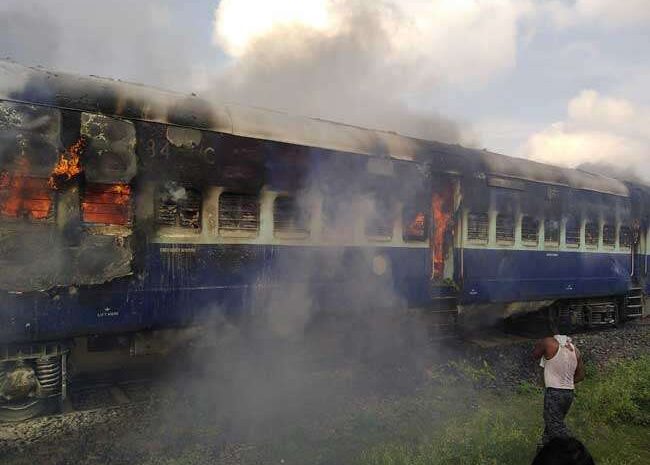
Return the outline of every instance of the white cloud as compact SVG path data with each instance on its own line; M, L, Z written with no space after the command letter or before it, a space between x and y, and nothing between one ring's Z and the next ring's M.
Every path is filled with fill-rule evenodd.
M595 20L604 24L617 25L622 25L650 21L650 0L578 0L575 7L578 14L585 19Z
M584 90L568 103L566 120L552 124L547 128L530 136L522 150L528 157L538 161L564 166L573 167L588 165L608 166L612 169L611 173L626 171L650 181L650 134L647 130L650 124L650 108L642 107L624 99L601 95L593 90Z
M650 22L650 1L646 0L577 0L571 3L564 0L552 0L538 5L539 10L549 14L557 26L564 27L574 26L580 24L591 24L606 28L617 28Z

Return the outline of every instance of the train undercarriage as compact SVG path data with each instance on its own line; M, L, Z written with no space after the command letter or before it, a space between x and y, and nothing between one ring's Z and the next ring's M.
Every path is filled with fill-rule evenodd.
M198 327L78 338L74 340L38 343L17 344L0 348L0 422L15 422L60 411L63 407L67 394L71 357L77 368L77 359L84 359L82 370L101 370L107 357L97 358L97 354L115 354L131 359L180 351L204 334ZM563 300L557 301L541 310L512 316L504 319L506 331L540 337L554 327L563 334L586 330L619 326L626 321L642 315L645 297L641 288L634 288L625 296L615 296L602 298ZM471 327L458 311L456 301L443 301L433 309L419 309L419 324L427 325L433 338L459 335ZM476 327L467 332L476 334Z

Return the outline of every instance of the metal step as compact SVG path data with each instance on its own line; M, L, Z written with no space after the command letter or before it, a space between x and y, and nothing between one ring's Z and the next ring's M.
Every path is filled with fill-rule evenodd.
M625 316L629 318L641 316L643 314L644 302L644 288L640 287L633 287L628 289L628 294L625 300Z

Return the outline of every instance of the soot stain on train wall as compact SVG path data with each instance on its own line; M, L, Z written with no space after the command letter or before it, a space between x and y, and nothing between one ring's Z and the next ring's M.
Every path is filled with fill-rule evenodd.
M2 177L0 188L0 252L4 268L0 282L0 289L23 292L45 290L59 286L99 284L131 273L132 251L131 247L130 190L127 184L135 174L134 134L128 134L128 123L101 116L16 103L4 102L0 106L0 124L3 130L0 145L0 170ZM119 225L110 225L117 212ZM118 205L110 205L114 199Z

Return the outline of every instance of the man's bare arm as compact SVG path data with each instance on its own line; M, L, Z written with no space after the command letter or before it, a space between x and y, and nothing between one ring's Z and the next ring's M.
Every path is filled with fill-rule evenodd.
M538 360L543 356L546 354L547 346L547 338L546 338L539 340L536 344L533 350L532 355L533 359Z
M586 372L585 374L585 369L582 357L578 349L576 348L575 348L577 360L577 365L576 370L574 374L574 383L578 383L585 379Z

